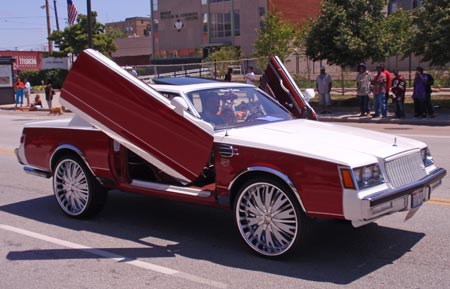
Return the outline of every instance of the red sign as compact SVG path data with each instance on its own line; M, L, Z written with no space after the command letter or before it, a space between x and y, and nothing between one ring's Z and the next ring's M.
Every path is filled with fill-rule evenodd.
M18 70L22 71L33 70L38 70L42 69L43 52L37 51L0 51L0 56L7 56L15 58L16 60L14 63L13 69L16 71Z

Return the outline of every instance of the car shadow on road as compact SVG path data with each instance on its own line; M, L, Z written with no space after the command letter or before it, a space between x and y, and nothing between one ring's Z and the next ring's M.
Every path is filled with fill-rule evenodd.
M314 240L301 252L290 257L273 260L258 256L247 249L234 227L232 213L224 210L158 199L115 191L111 192L106 207L98 216L88 220L78 220L67 217L59 210L53 196L49 196L1 206L0 211L71 230L91 232L109 237L136 242L136 248L94 248L98 250L104 250L124 257L128 260L138 260L152 262L146 258L168 258L178 255L193 259L205 260L219 265L274 274L299 279L338 284L348 284L394 262L408 252L423 238L425 234L380 226L375 223L356 229L344 222L330 221L319 221L314 231ZM7 256L8 260L39 260L99 258L99 255L89 254L89 250L65 249L35 249L22 251L10 251ZM154 244L150 240L169 240L167 244Z

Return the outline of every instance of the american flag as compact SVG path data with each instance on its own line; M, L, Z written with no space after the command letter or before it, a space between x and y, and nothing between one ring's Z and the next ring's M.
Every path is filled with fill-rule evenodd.
M67 0L68 19L68 21L69 25L73 25L76 19L78 12L76 7L72 0Z

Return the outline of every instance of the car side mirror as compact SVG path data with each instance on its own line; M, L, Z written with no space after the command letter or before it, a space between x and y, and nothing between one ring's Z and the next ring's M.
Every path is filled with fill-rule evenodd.
M175 110L178 114L183 115L184 111L188 110L188 105L185 100L181 97L178 97L178 96L171 99L171 103L174 107L175 105Z
M306 89L305 88L304 97L305 101L308 102L315 97L315 93L314 89L310 88Z

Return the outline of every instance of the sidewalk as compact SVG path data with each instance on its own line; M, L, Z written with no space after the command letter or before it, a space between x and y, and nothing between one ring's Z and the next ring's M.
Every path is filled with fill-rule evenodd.
M412 113L409 114L407 113L405 118L395 118L394 113L388 113L388 116L385 118L372 118L369 114L369 116L360 117L359 108L350 108L350 107L333 110L333 107L331 107L331 114L319 114L319 120L326 122L340 122L363 123L375 123L404 124L417 125L440 126L450 126L450 112L437 110L436 113L437 116L433 118L428 117L426 118L414 118Z
M15 110L15 104L8 104L0 105L0 111L12 111L21 112L25 113L28 112L29 107L26 107L26 100L24 96L24 103L21 111L20 109ZM33 111L31 112L47 112L48 114L49 110L45 98L45 93L41 92L42 93L32 93L30 96L30 103L33 103L36 95L39 94L41 98L42 103L44 107L44 108ZM61 92L57 91L53 98L52 105L54 107L56 107L61 106L59 102L59 97L60 93Z
M359 117L359 107L342 107L330 106L331 114L319 114L320 109L316 109L319 115L319 120L326 122L340 122L363 123L378 123L403 124L437 126L450 126L450 111L437 109L436 112L437 116L433 118L415 119L411 113L407 113L406 117L401 119L394 118L394 113L388 113L388 117L384 118L373 118L370 116ZM13 104L6 105L0 105L0 111L14 111L15 105ZM60 106L59 99L60 92L57 92L54 97L52 103L54 108ZM41 112L48 113L49 111L46 103L44 99L43 103L45 108L32 112ZM23 110L17 110L16 113L27 113L26 108ZM30 101L34 100L35 94L30 95ZM41 97L42 99L42 92Z

